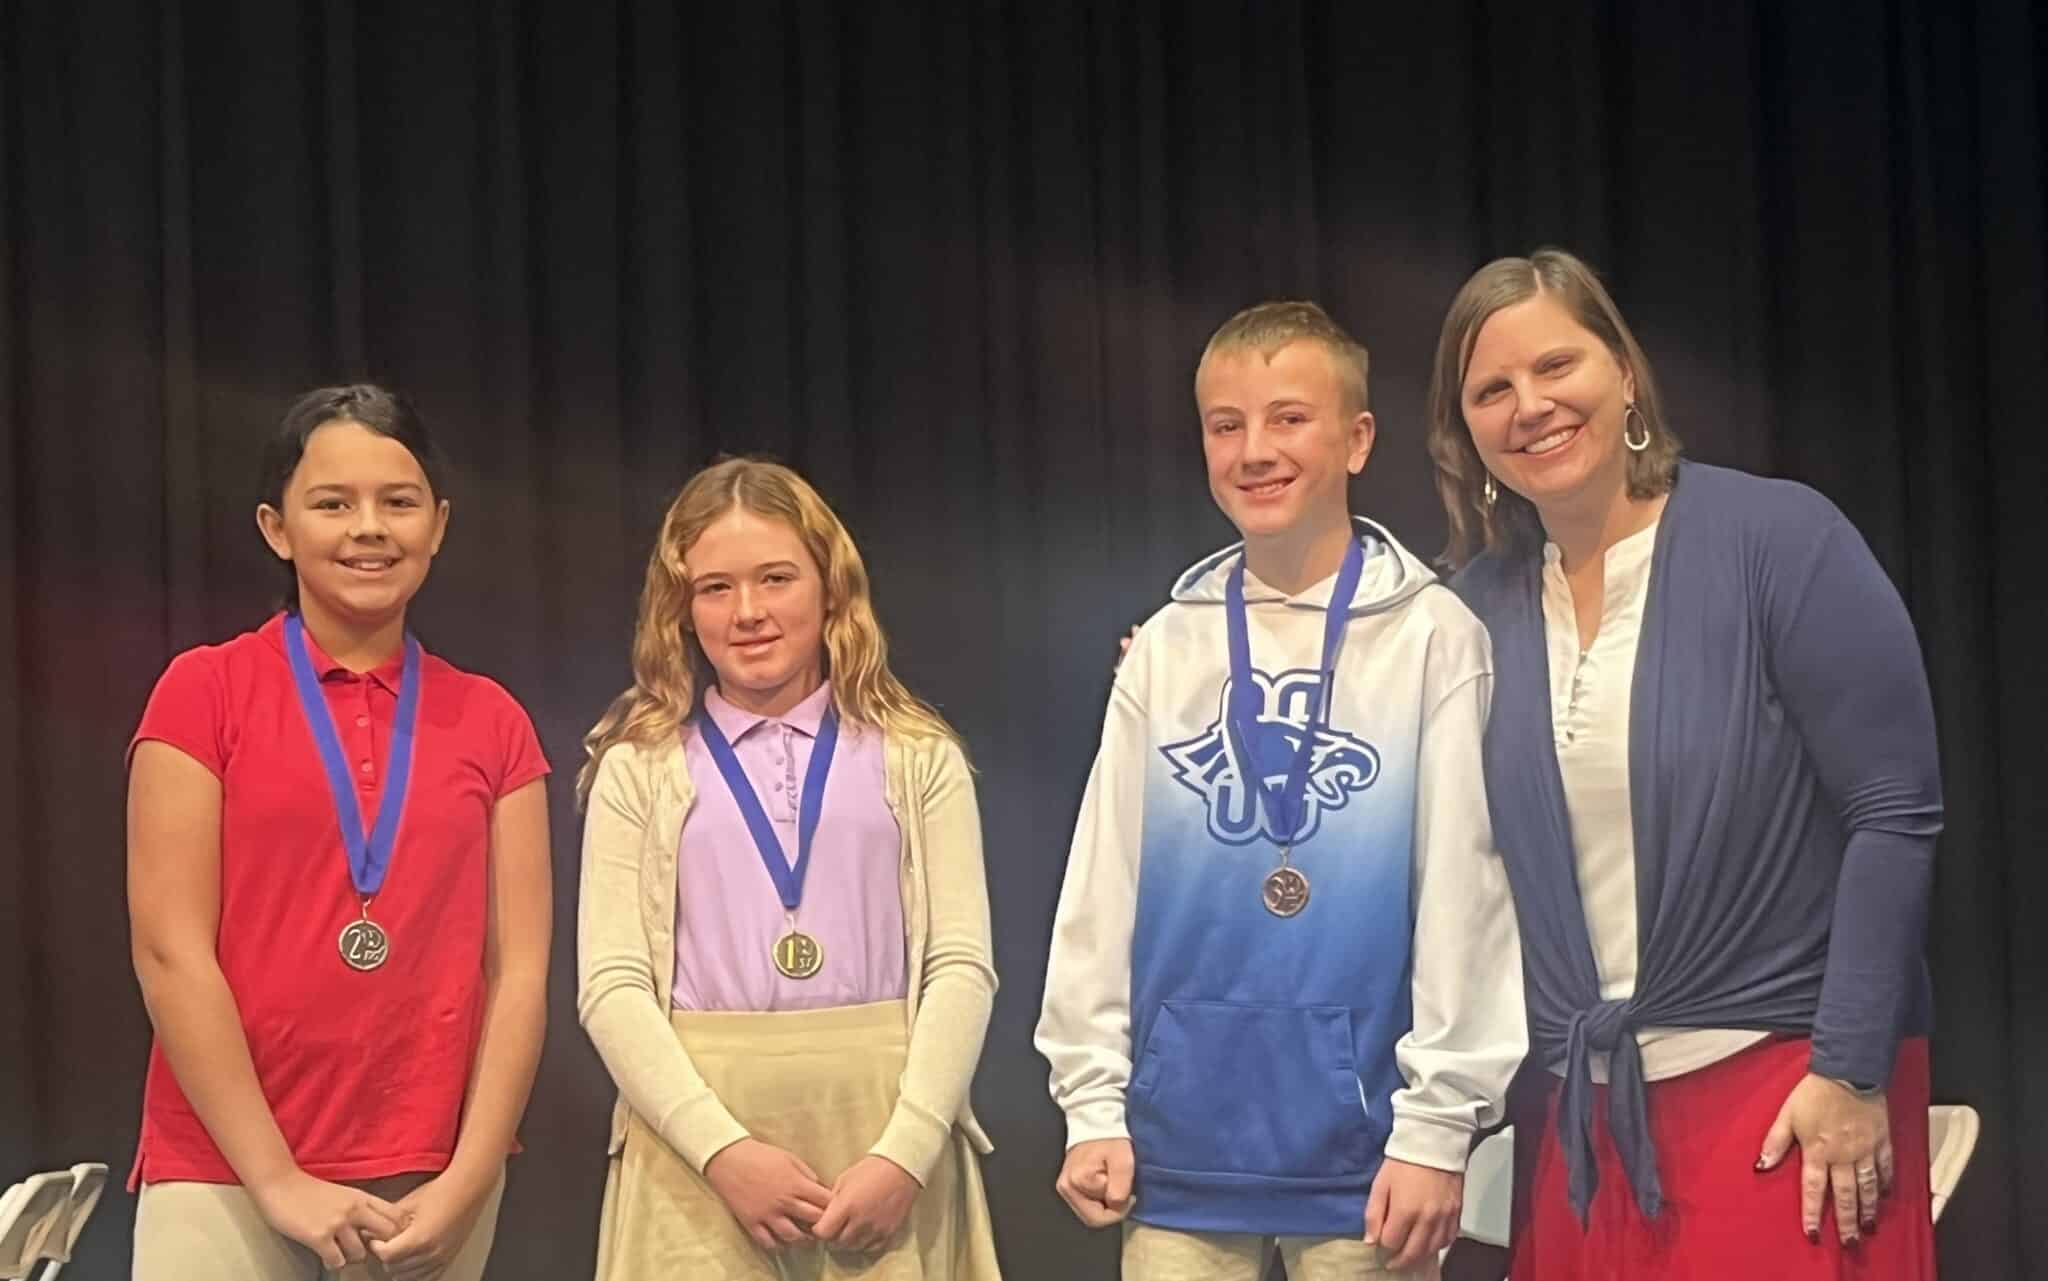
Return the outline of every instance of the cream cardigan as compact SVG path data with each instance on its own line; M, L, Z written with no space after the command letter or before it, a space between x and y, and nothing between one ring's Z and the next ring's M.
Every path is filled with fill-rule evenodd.
M679 737L655 748L621 742L605 753L592 789L584 831L578 919L578 1015L619 1090L608 1149L616 1158L624 1140L628 1107L700 1173L712 1155L748 1134L706 1084L672 1030L669 1016L674 967L679 838L695 796ZM902 833L900 879L907 944L908 1056L894 1113L871 1150L925 1182L956 1122L978 1152L992 1150L967 1101L996 988L978 809L964 754L948 739L889 736L885 744L886 801Z

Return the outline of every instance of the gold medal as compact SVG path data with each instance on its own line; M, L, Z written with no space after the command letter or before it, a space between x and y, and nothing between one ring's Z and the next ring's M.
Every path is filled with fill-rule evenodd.
M796 915L822 809L826 784L838 737L838 717L828 704L821 717L798 806L798 851L794 863L787 862L782 844L743 767L713 716L703 715L696 722L701 739L719 769L785 909L785 933L771 945L771 960L782 977L801 981L817 975L822 966L822 948L816 938L796 928Z
M352 969L364 972L375 970L388 960L389 942L386 932L366 915L370 900L364 899L360 918L346 926L339 936L339 948L343 961Z
M772 950L772 958L777 969L783 976L795 980L803 980L815 976L822 968L822 949L815 938L794 928L793 923L788 932L776 940Z

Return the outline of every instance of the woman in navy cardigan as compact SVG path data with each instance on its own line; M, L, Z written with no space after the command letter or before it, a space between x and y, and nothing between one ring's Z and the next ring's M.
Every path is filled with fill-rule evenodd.
M1497 677L1484 753L1488 802L1522 926L1533 1063L1546 1070L1519 1118L1515 1281L1585 1278L1933 1278L1927 1150L1929 992L1920 946L1941 804L1931 702L1915 634L1897 593L1857 532L1828 500L1800 485L1685 461L1661 411L1650 365L1603 286L1576 257L1549 250L1484 266L1457 294L1442 329L1431 396L1430 445L1450 523L1454 586L1491 631Z

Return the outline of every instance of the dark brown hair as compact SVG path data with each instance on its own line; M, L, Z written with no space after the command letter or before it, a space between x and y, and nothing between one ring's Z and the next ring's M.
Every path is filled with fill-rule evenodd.
M309 438L320 428L332 422L351 422L403 444L421 466L434 497L442 497L442 464L423 419L403 396L375 384L361 383L318 388L304 394L289 408L268 441L263 454L258 502L283 513L285 488L304 455ZM289 561L280 561L286 580L281 594L284 607L295 611L299 606L296 570Z

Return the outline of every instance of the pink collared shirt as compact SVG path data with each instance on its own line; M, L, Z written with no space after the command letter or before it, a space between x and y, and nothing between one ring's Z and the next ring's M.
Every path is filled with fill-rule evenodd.
M795 924L822 945L823 967L809 979L787 979L773 966L772 945L788 929L784 908L732 794L694 726L684 728L685 760L697 794L679 843L674 1008L701 1011L780 1011L834 1007L902 998L906 994L904 917L899 878L901 831L887 803L882 733L842 721ZM832 691L828 682L780 718L767 718L736 708L713 689L706 692L705 709L725 734L780 839L785 862L795 865L799 804L813 745Z

